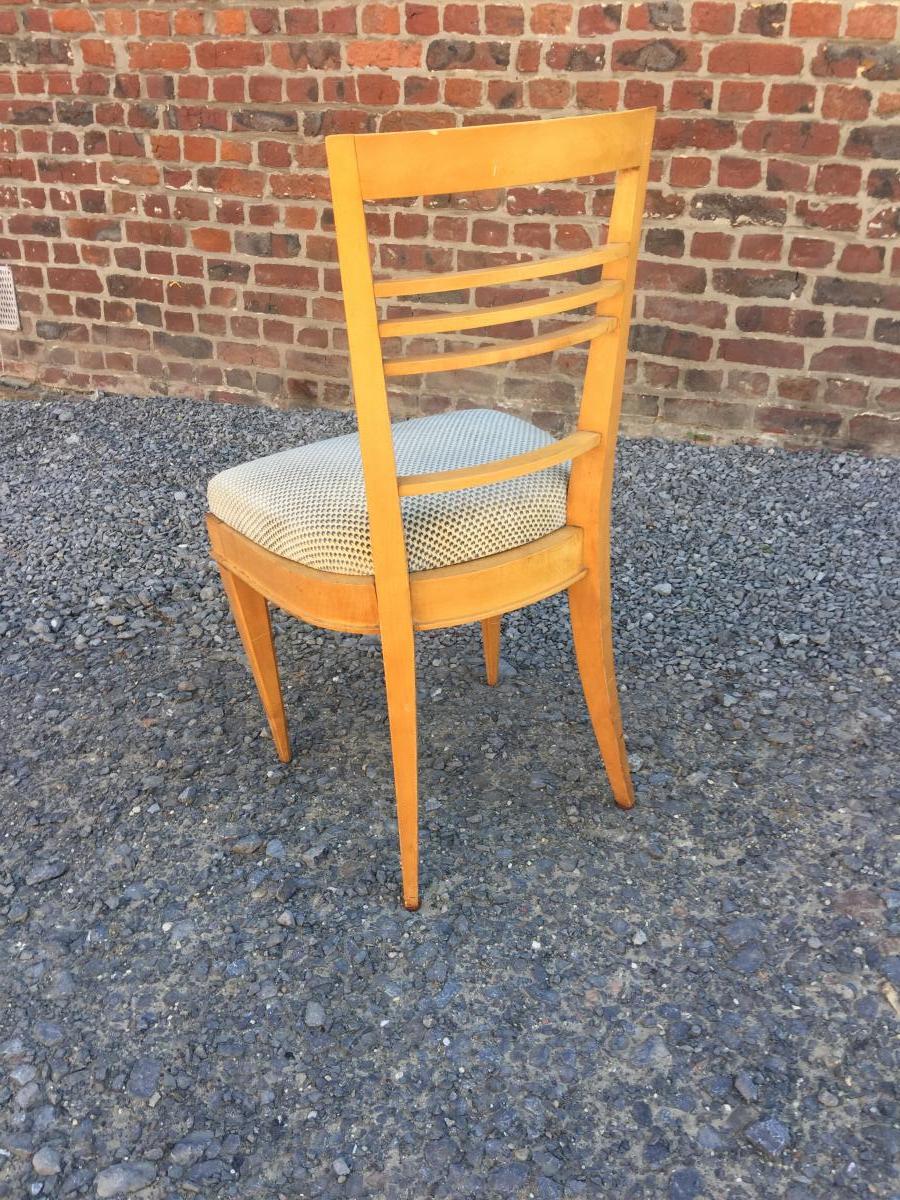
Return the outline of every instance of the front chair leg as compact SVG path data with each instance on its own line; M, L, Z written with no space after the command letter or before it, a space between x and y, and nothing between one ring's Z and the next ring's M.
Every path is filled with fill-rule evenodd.
M616 804L623 808L631 808L635 801L623 733L614 666L610 608L607 591L605 604L598 571L589 571L587 575L568 589L568 594L575 654L588 710Z
M292 758L267 599L222 565L217 563L236 625L260 695L278 757L284 764Z
M417 740L415 652L414 634L411 624L401 623L384 625L381 630L387 702L393 760L404 907L411 911L419 909L418 872Z
M498 684L499 670L501 616L499 615L481 621L483 648L487 683L492 686Z

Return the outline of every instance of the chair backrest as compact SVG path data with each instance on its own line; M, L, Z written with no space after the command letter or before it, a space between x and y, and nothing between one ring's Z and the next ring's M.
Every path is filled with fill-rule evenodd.
M460 128L362 135L335 135L326 139L355 398L368 503L376 579L404 563L399 495L429 487L401 488L396 475L387 396L388 377L474 367L520 359L587 342L590 346L577 428L600 436L609 448L617 429L638 247L655 113L653 108L622 113ZM573 254L460 272L412 278L373 278L364 207L368 201L536 185L615 173L615 184L606 244ZM376 301L553 277L599 265L603 279L560 294L476 311L380 319ZM449 352L406 356L384 352L384 340L477 329L567 312L588 305L595 306L591 318L534 337Z

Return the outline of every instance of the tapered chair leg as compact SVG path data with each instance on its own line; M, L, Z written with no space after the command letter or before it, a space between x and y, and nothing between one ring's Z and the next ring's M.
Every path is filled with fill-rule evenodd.
M278 756L281 762L289 762L292 758L267 599L237 576L218 564L223 584L240 637L255 680Z
M634 805L634 794L624 741L614 666L610 608L607 588L602 588L598 573L589 571L585 577L568 589L568 595L576 659L588 710L616 804L624 809Z
M382 645L395 786L404 907L414 912L420 905L418 885L418 811L416 689L414 633L411 626L382 627Z
M499 670L501 616L497 615L481 622L482 637L487 683L492 686L498 684Z

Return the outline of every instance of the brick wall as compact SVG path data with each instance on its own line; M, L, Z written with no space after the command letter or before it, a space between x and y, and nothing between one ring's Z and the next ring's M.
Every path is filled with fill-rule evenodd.
M687 1L683 3L294 2L227 6L223 2L0 0L1 256L14 266L22 312L22 333L0 335L1 373L66 387L172 394L283 405L345 405L347 365L323 145L324 134L602 111L652 104L660 109L626 401L631 430L881 449L900 448L900 252L892 242L900 230L900 51L897 3ZM381 269L446 270L590 245L603 219L604 194L563 186L386 206L372 215ZM465 397L529 410L551 426L573 412L580 351L488 372L405 380L398 411L434 410Z

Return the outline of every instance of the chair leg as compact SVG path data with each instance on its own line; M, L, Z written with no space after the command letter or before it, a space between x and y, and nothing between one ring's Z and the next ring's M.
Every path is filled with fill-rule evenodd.
M292 758L267 600L240 578L219 564L223 584L240 637L255 680L280 762L287 763Z
M382 645L395 786L404 907L414 912L420 905L418 885L418 810L415 645L411 624L382 628Z
M482 621L481 625L484 657L486 670L486 677L488 685L497 685L499 677L500 636L501 628L501 616L497 615Z
M631 808L635 801L623 735L614 666L610 607L608 600L608 589L602 589L597 572L589 571L585 577L568 589L568 595L576 660L589 713L616 804L623 808Z

